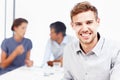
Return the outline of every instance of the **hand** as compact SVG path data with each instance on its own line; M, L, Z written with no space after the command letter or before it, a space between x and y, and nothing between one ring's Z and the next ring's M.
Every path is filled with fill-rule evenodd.
M24 50L24 48L22 44L18 46L17 46L15 50L17 54L18 55L19 55L23 54Z
M62 59L60 60L54 60L54 62L59 62L61 67L63 66L63 64Z
M53 65L53 61L48 61L47 64L52 67Z
M29 67L33 66L33 61L31 60L25 60L25 65L26 63L27 67Z

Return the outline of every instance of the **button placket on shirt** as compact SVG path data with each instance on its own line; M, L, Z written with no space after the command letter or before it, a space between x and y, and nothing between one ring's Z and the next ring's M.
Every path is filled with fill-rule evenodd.
M85 53L84 58L84 62L86 63L85 67L84 78L83 80L87 80L88 73L87 69L88 57L91 55L86 55Z

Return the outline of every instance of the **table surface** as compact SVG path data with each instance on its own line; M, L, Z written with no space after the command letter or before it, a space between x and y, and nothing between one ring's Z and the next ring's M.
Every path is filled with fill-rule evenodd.
M63 68L57 67L44 67L42 68L37 66L29 67L23 66L19 68L12 71L8 72L7 73L0 76L0 80L62 80L63 76Z

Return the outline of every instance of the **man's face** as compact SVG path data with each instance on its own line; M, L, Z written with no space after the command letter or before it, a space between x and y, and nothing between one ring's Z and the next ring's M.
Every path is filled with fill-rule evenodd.
M16 34L21 37L24 37L26 31L27 25L27 23L23 23L25 22L21 23L22 24L17 27L14 28L16 29L14 29Z
M51 28L50 31L50 35L51 39L56 41L58 37L58 34L56 33L54 28Z
M96 37L97 39L97 29L99 25L99 21L100 21L98 18L96 19L94 12L90 11L85 11L87 12L83 12L78 14L74 16L73 15L72 22L73 23L71 23L74 30L75 30L76 34L79 39L81 43L85 44L89 44L93 42L95 39Z

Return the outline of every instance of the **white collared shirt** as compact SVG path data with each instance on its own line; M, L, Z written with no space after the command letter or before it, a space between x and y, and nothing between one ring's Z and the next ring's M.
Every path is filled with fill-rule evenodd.
M91 52L90 52L86 54L84 54L84 52L80 49L79 45L79 41L74 42L66 46L64 50L63 61L63 65L65 73L64 78L63 80L120 80L120 48L118 43L116 44L114 43L117 43L106 39L102 37L100 37L100 39L96 45Z
M63 49L68 43L72 42L73 39L74 41L74 37L70 36L71 35L66 35L61 43L62 44L58 44L57 42L50 39L48 41L46 47L44 56L42 65L47 64L45 63L51 59L51 57L55 58L53 59L56 60L62 57L63 55Z

